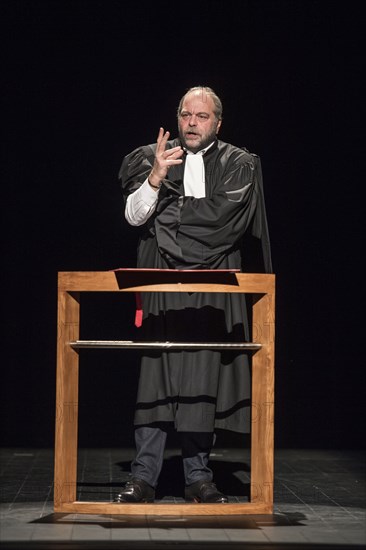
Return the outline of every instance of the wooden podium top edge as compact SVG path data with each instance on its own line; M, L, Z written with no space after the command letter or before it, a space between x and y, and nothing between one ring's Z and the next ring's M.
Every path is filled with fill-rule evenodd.
M265 274L243 273L238 270L181 270L135 269L131 268L106 271L92 271L58 272L58 287L60 291L123 291L184 292L237 292L260 293L270 293L274 292L275 275L271 274Z
M183 273L187 272L194 273L240 273L240 269L198 269L171 269L149 268L117 268L110 271L117 272L123 271L130 272L159 272L166 273L164 272Z

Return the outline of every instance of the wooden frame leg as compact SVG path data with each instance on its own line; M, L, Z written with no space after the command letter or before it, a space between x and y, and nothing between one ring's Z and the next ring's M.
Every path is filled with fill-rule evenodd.
M268 508L268 514L273 512L273 491L274 469L273 461L274 447L274 331L275 327L274 320L274 295L267 294L254 297L253 312L253 340L262 342L262 349L253 355L252 366L252 415L251 438L251 502L256 503L262 502L264 506Z
M79 293L59 292L58 307L58 332L57 355L56 396L55 454L54 499L54 511L59 511L64 503L70 503L76 501L77 465L77 439L78 417L78 394L79 362L78 353L70 347L69 342L79 337Z

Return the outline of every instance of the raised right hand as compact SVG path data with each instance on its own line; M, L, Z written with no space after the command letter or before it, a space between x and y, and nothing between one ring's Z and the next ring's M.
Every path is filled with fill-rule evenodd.
M165 131L161 126L157 139L156 155L155 156L153 167L148 179L152 185L158 187L162 181L167 175L169 168L173 165L181 164L183 162L181 158L183 154L183 149L179 146L170 149L166 149L166 144L170 136L170 131Z

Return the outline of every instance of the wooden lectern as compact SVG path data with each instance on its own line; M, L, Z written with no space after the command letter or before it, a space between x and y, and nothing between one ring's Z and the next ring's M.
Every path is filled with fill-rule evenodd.
M207 270L193 271L177 270L121 269L107 272L59 272L58 277L58 335L56 391L55 473L54 482L54 511L65 513L190 516L195 515L271 514L273 510L274 400L274 339L275 317L275 274L240 273L236 270ZM79 292L193 292L246 293L252 295L252 322L253 342L233 343L199 343L200 347L218 348L228 346L232 349L252 350L252 401L250 498L248 503L205 504L187 503L141 503L85 502L76 500L77 484L77 437L78 415L79 348L122 348L160 347L179 348L190 347L190 343L143 343L127 341L79 341Z

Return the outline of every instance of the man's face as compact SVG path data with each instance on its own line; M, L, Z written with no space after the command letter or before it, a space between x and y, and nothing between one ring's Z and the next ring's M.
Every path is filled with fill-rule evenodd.
M214 104L212 98L203 91L195 91L187 95L183 103L181 111L178 117L178 126L180 139L184 147L193 152L196 152L208 146L215 138L221 125L221 121L217 120L214 111Z

